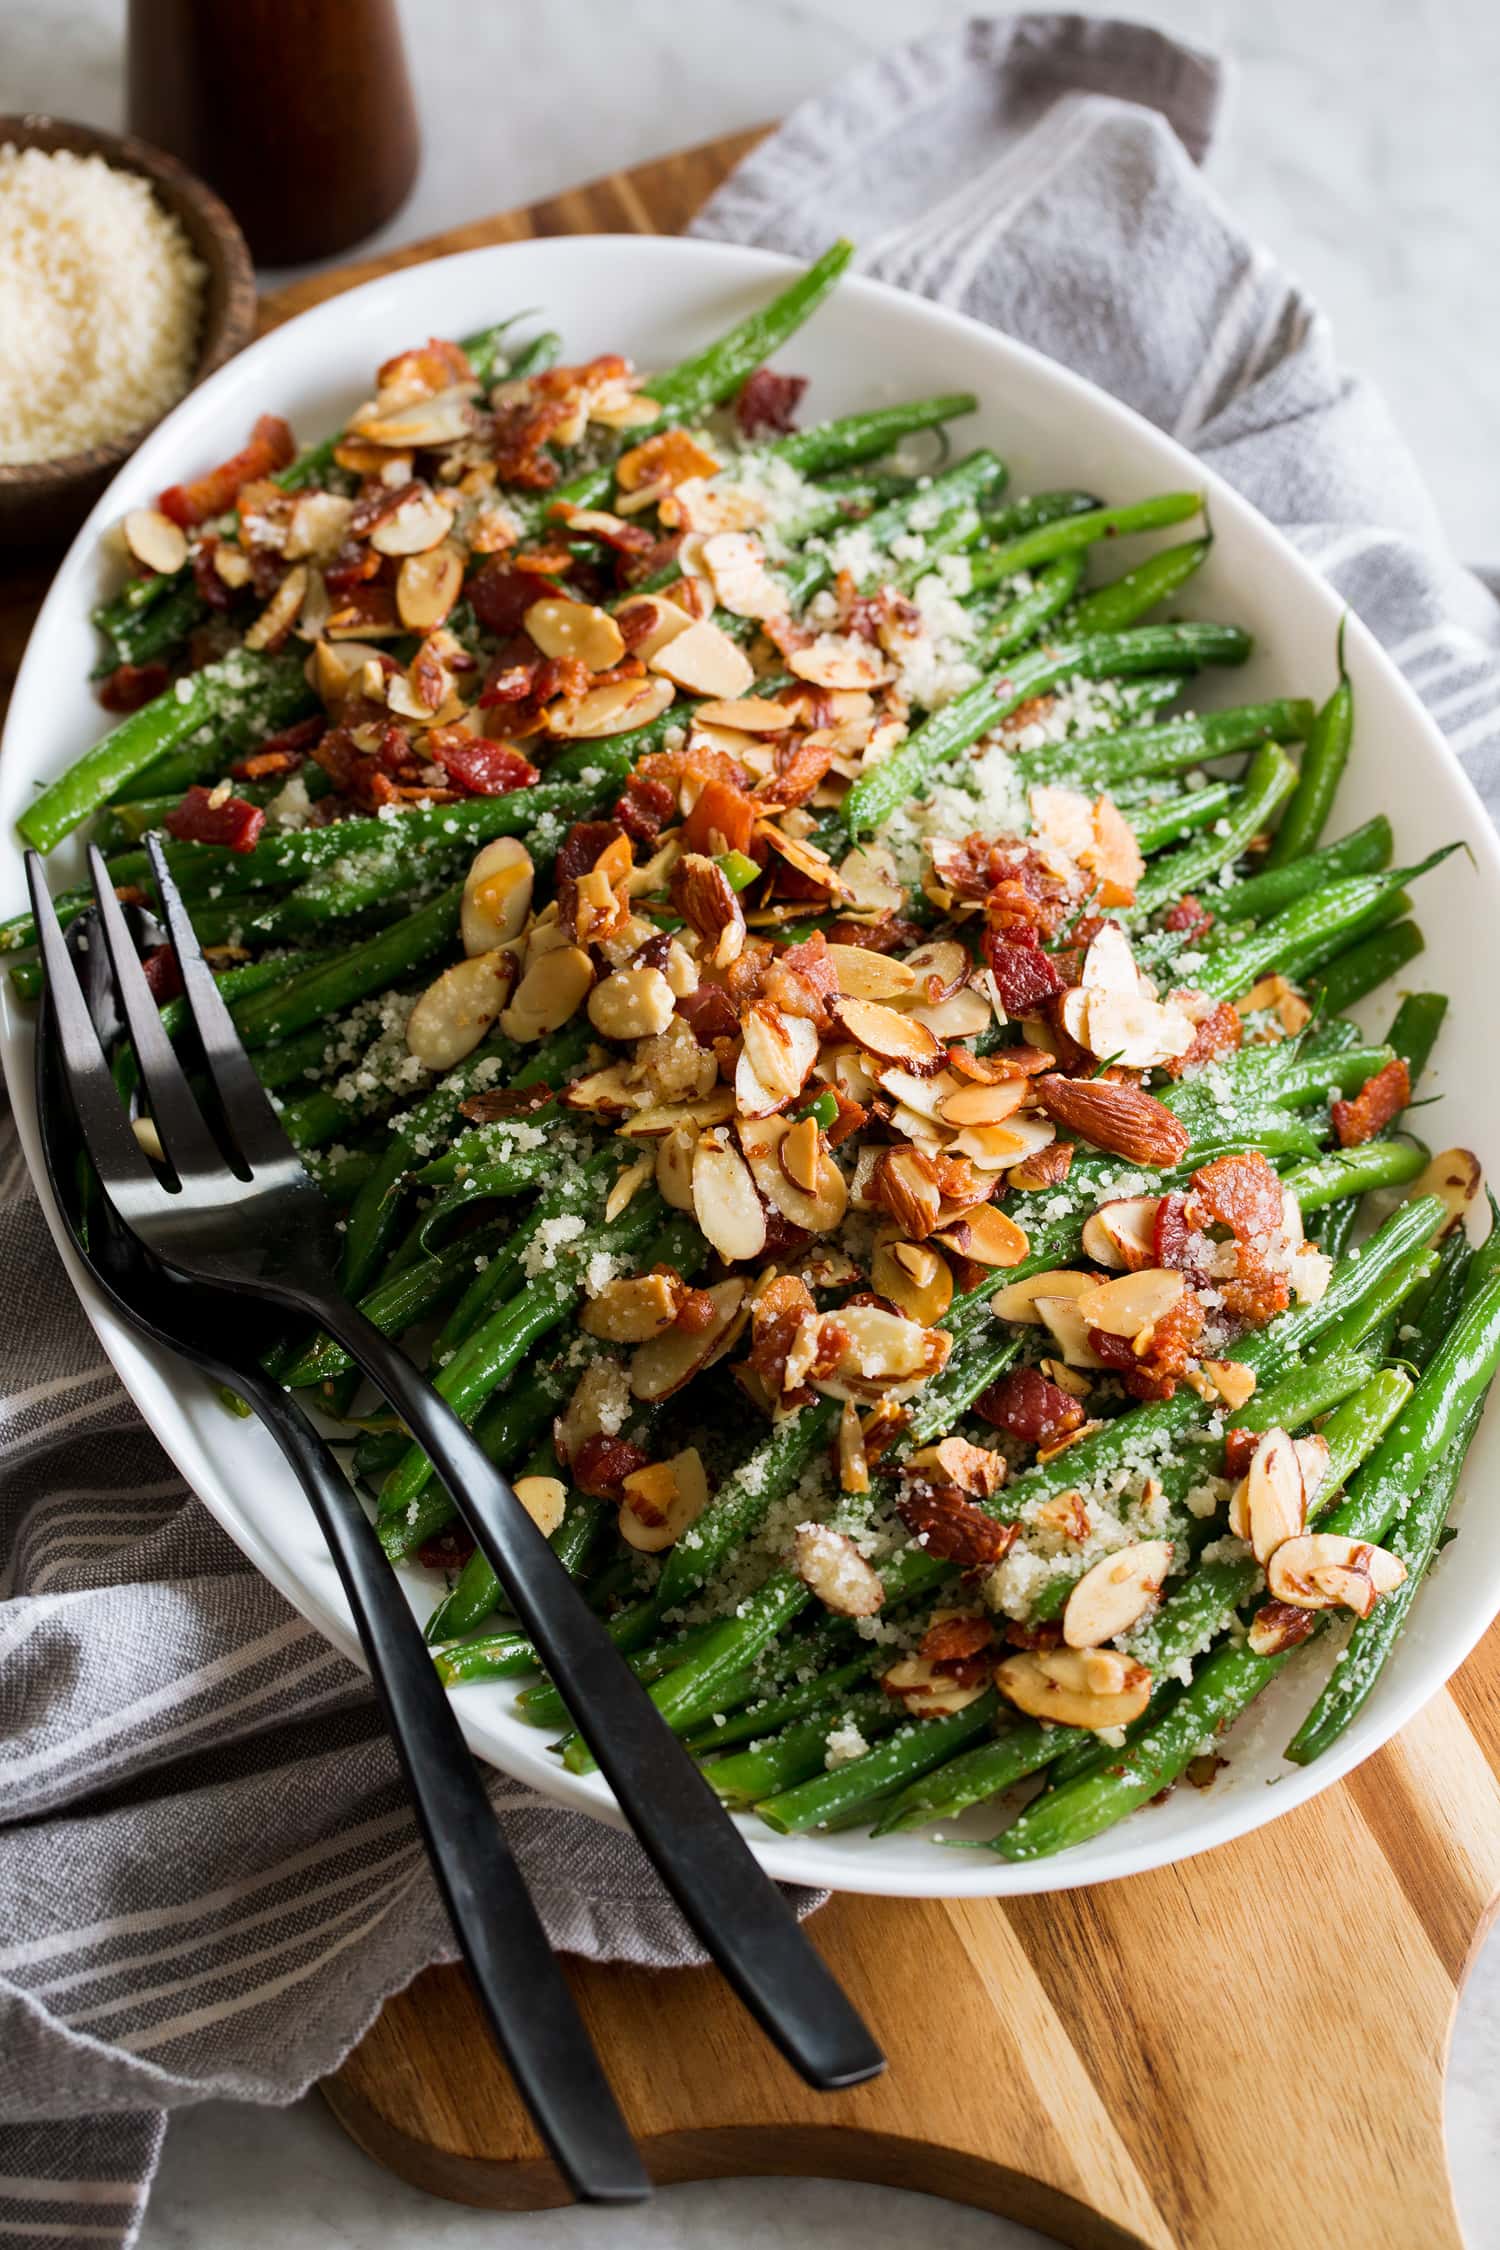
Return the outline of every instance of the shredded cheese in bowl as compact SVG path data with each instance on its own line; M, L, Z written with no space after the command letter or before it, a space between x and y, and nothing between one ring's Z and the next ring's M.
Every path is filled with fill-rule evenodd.
M110 166L102 157L0 146L0 463L47 462L132 434L158 419L191 385L200 334L206 275L177 219L165 210L145 178Z

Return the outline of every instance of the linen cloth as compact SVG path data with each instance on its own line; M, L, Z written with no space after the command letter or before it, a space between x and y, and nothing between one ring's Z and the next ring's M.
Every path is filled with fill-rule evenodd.
M59 1269L7 1120L0 1136L0 1759L0 2236L127 2246L136 2234L169 2110L212 2096L286 2103L339 2062L390 1992L454 1949L364 1680L253 1572L172 1471L115 1380ZM1500 610L1486 585L1452 559L1416 470L1372 389L1338 368L1326 322L1266 253L1243 236L1199 172L1221 113L1221 65L1144 27L1059 14L980 20L881 57L798 111L716 196L695 231L812 256L840 231L861 241L860 269L991 322L1092 377L1200 453L1285 528L1381 637L1460 751L1492 808L1500 791ZM492 1790L556 1943L595 1956L677 1965L696 1958L690 1938L634 1845L495 1776Z

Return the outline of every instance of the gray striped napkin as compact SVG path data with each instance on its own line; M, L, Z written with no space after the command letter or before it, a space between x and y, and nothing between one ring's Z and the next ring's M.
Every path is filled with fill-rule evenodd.
M132 2241L170 2109L212 2096L285 2103L337 2064L390 1992L452 1948L369 1696L356 1672L293 1615L197 1506L138 1421L70 1297L7 1129L0 1138L0 1554L0 2151L0 2235L33 2243ZM1500 613L1487 587L1452 561L1414 468L1373 392L1337 368L1326 324L1267 256L1239 233L1195 170L1211 143L1222 83L1218 64L1145 28L1059 15L983 21L885 56L801 110L741 168L699 221L699 232L812 255L841 230L863 241L862 269L1003 327L1094 378L1201 453L1291 533L1381 636L1466 760L1492 806L1500 789ZM633 1845L496 1778L494 1792L558 1944L594 1955L674 1964L692 1958L688 1938Z

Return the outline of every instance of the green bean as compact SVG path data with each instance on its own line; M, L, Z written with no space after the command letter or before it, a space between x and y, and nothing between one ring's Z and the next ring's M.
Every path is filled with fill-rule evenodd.
M1313 850L1326 824L1351 747L1354 714L1352 689L1343 662L1344 625L1341 621L1337 647L1338 681L1331 697L1320 711L1306 742L1297 791L1289 803L1267 857L1267 869L1280 869Z
M1407 1063L1411 1085L1415 1089L1427 1067L1447 1010L1448 1002L1444 995L1433 993L1411 993L1400 1003L1388 1037L1389 1046Z
M1147 627L1089 637L1024 657L999 679L986 678L952 700L871 773L857 780L843 801L842 816L849 832L856 836L882 825L933 769L1030 700L1078 677L1096 678L1179 667L1190 672L1207 663L1241 663L1249 655L1250 641L1238 628L1203 624Z
M885 1806L871 1831L876 1836L909 1831L956 1818L972 1806L992 1799L1061 1757L1075 1737L1074 1730L1029 1720L1013 1724L991 1740L979 1743L934 1769L914 1776Z
M765 1742L792 1721L810 1716L825 1718L836 1704L842 1709L851 1692L860 1688L882 1656L877 1650L866 1648L843 1664L834 1665L773 1695L758 1688L756 1667L745 1667L726 1687L723 1709L699 1730L686 1736L687 1746L696 1754L722 1751L744 1741ZM811 1635L788 1639L788 1657L797 1655ZM768 1794L764 1787L750 1794Z
M1428 1153L1417 1143L1373 1141L1327 1154L1298 1167L1285 1176L1284 1184L1296 1194L1304 1215L1351 1197L1357 1197L1372 1189L1401 1186L1415 1179L1425 1167Z
M1326 967L1309 978L1309 988L1329 1013L1340 1013L1393 976L1424 950L1425 941L1418 925L1406 919L1379 930L1331 960Z
M259 658L238 650L178 681L162 695L126 717L35 799L16 821L24 841L39 852L49 851L132 777L232 703L238 705L242 721L249 711L262 732L269 732L298 716L312 700L299 658Z
M1210 783L1195 791L1183 791L1156 803L1128 809L1127 817L1141 851L1148 858L1168 843L1183 836L1197 832L1230 813L1238 797L1238 783L1223 781Z
M1182 895L1191 893L1245 853L1253 839L1266 829L1296 784L1296 769L1283 750L1274 743L1265 743L1254 753L1243 786L1229 815L1212 833L1151 864L1137 886L1134 911L1146 917Z
M1116 580L1085 594L1076 607L1073 621L1075 629L1084 632L1122 630L1171 597L1204 565L1212 548L1212 539L1205 537L1162 550Z
M739 1754L718 1759L705 1768L705 1777L720 1799L733 1808L744 1808L803 1782L826 1768L830 1732L836 1722L854 1726L868 1743L900 1725L904 1716L900 1703L877 1689L838 1697L816 1715L790 1725L777 1735Z
M381 932L320 967L290 977L235 1008L235 1019L242 1041L251 1052L341 1011L425 964L452 941L458 927L463 887L455 885Z
M1185 771L1211 760L1267 742L1301 741L1312 719L1312 705L1293 699L1280 699L1198 716L1190 715L1151 727L1092 735L1018 754L1013 762L1018 780L1025 789L1043 781L1112 788L1125 780Z
M359 1309L383 1335L395 1336L429 1316L464 1278L476 1259L492 1255L505 1240L506 1222L498 1221L472 1232L435 1253L404 1266L384 1278L359 1299ZM331 1381L348 1372L352 1364L347 1354L329 1338L320 1336L304 1347L280 1377L286 1387L296 1389Z
M659 1600L664 1610L677 1606L718 1571L729 1556L749 1537L768 1511L795 1484L816 1455L830 1442L840 1410L836 1401L822 1399L776 1429L725 1480L711 1506L694 1527L668 1551L659 1585Z
M974 654L982 669L989 667L1013 651L1022 648L1067 607L1081 579L1083 563L1080 555L1063 556L1038 573L1031 589L1001 611L979 635Z
M1388 865L1394 844L1389 820L1382 813L1331 845L1273 866L1268 861L1260 872L1214 894L1213 909L1221 924L1271 915L1306 893L1334 880L1379 872Z
M1200 512L1203 495L1193 492L1166 494L1140 502L1067 515L1034 528L976 558L971 583L975 591L999 583L1066 553L1078 552L1108 538L1167 527Z
M1248 989L1264 974L1275 969L1288 976L1307 974L1321 967L1355 938L1361 938L1390 913L1406 882L1434 867L1447 853L1441 851L1415 867L1341 880L1297 901L1249 931L1241 932L1209 954L1195 982L1213 998L1228 999Z
M990 1728L999 1706L993 1690L988 1690L958 1713L916 1721L864 1754L755 1804L758 1816L778 1834L797 1834L822 1826L952 1758L953 1753Z
M807 477L822 477L886 454L904 438L976 411L978 402L973 392L960 392L935 396L842 417L775 440L765 450Z
M1006 479L1005 465L990 451L982 448L933 478L928 486L893 500L870 516L863 527L873 552L883 551L897 538L912 530L912 514L931 515L935 526L940 517L952 523L952 511L970 508L1000 488ZM835 564L828 553L813 545L785 574L786 589L792 608L799 609L834 576ZM888 567L878 562L860 583L882 575ZM976 513L964 518L965 525L977 534L979 519Z

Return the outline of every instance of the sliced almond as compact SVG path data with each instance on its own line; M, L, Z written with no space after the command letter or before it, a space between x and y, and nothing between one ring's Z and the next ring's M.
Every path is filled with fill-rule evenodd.
M818 1054L819 1040L816 1028L807 1017L786 1015L770 1004L762 1004L748 1008L742 1020L743 1052L759 1085L772 1096L775 1108L796 1098L804 1086ZM746 1113L752 1115L767 1113L751 1108Z
M914 1718L936 1718L954 1714L967 1708L987 1692L988 1683L982 1679L966 1686L959 1683L951 1673L940 1671L933 1662L918 1655L901 1658L882 1675L880 1683L884 1692L900 1701Z
M937 1225L942 1206L942 1194L936 1165L928 1154L914 1147L897 1145L878 1151L871 1191L874 1202L889 1212L899 1228L913 1240L924 1241Z
M952 1271L943 1256L929 1244L901 1240L877 1245L870 1267L870 1286L912 1320L928 1328L936 1326L952 1302L954 1284Z
M379 402L361 409L349 424L350 432L379 446L403 451L448 445L465 436L473 426L472 387L460 384L392 411Z
M1097 1731L1130 1724L1144 1712L1150 1697L1152 1676L1148 1669L1111 1650L1063 1648L1051 1651L1020 1652L996 1666L995 1683L1001 1694L1027 1715L1061 1725Z
M1089 1294L1098 1286L1097 1276L1070 1268L1043 1271L1001 1289L990 1301L992 1311L1000 1318L1016 1323L1040 1325L1044 1317L1037 1307L1038 1298L1069 1299Z
M851 1618L872 1616L880 1610L886 1596L881 1578L847 1535L827 1525L806 1522L797 1529L793 1545L793 1562L798 1574L830 1614Z
M586 1301L578 1317L584 1332L612 1343L639 1343L664 1333L674 1322L681 1296L681 1285L670 1275L655 1272L612 1279L597 1295Z
M127 512L122 527L126 544L133 558L153 573L172 575L186 564L188 557L188 542L181 527L161 511L153 508L138 508Z
M967 1497L982 1500L992 1497L1005 1481L1008 1464L996 1449L974 1445L960 1436L950 1435L911 1454L904 1465L906 1470L952 1486Z
M719 606L733 614L748 619L767 619L783 615L788 609L788 592L773 579L766 568L764 550L759 540L744 531L721 531L704 538L702 558Z
M622 1116L631 1111L639 1094L628 1074L628 1064L617 1062L572 1081L562 1090L561 1100L566 1108L601 1117Z
M256 651L274 649L291 630L297 619L310 584L310 574L307 564L297 564L288 572L260 614L244 632L242 645Z
M944 1045L978 1036L987 1030L994 1019L990 1003L981 993L968 986L945 1001L935 1004L924 1002L913 1004L909 999L905 1004L912 1019L925 1025Z
M1097 1264L1116 1270L1141 1271L1155 1264L1155 1222L1161 1198L1148 1195L1117 1199L1102 1206L1085 1221L1082 1233L1082 1250Z
M695 1151L692 1177L694 1214L706 1239L728 1263L756 1258L764 1250L767 1232L765 1214L751 1174L737 1148L716 1132L701 1136Z
M636 620L644 609L652 613L649 627L642 629L637 623L632 651L647 663L676 636L687 631L695 620L685 608L661 595L635 596L618 607L616 618L631 614ZM727 721L731 724L742 724L738 721Z
M990 1204L976 1204L964 1210L938 1230L936 1238L957 1253L985 1266L1003 1268L1020 1264L1029 1253L1029 1240L1024 1231L1013 1219Z
M1086 1370L1102 1370L1106 1364L1095 1351L1089 1340L1089 1324L1080 1309L1079 1297L1041 1294L1031 1300L1036 1314L1047 1328L1068 1366Z
M695 720L707 726L717 726L752 734L784 732L793 722L793 714L784 704L768 698L742 697L733 700L711 699L697 705L694 715Z
M621 1215L654 1172L654 1161L650 1155L643 1155L620 1172L609 1190L604 1211L605 1223L610 1224Z
M852 1401L845 1401L841 1411L837 1444L840 1489L849 1494L863 1494L870 1490L870 1470L858 1411Z
M1439 1233L1445 1235L1461 1224L1478 1197L1482 1181L1481 1166L1476 1156L1465 1148L1453 1148L1441 1152L1432 1158L1407 1192L1407 1200L1416 1200L1429 1195L1439 1196L1445 1207L1448 1216Z
M543 1536L550 1537L562 1524L566 1507L566 1487L559 1478L549 1475L529 1475L516 1479L513 1486L516 1497Z
M891 676L889 668L871 644L852 636L824 634L808 646L793 651L788 660L788 668L798 677L816 686L832 689L868 689L878 686Z
M671 1208L687 1212L692 1210L692 1167L695 1138L689 1130L680 1128L662 1137L658 1143L653 1161L655 1183L664 1200Z
M1285 1541L1271 1557L1267 1570L1267 1586L1274 1600L1302 1609L1322 1610L1343 1605L1359 1616L1368 1616L1380 1594L1394 1590L1406 1578L1406 1566L1391 1552L1364 1541L1333 1533L1311 1533Z
M945 1330L928 1328L877 1306L846 1306L835 1316L848 1339L836 1368L827 1376L813 1377L814 1387L829 1397L901 1400L910 1396L946 1363L953 1338Z
M580 948L565 945L543 953L530 961L501 1019L500 1027L506 1036L522 1043L533 1043L560 1029L583 1003L595 978L590 956Z
M625 654L625 642L615 618L600 607L562 598L546 598L533 603L524 614L524 627L544 656L556 659L578 659L591 671L605 671L619 663Z
M447 1071L479 1045L500 1016L515 977L515 955L502 947L464 960L443 973L419 998L408 1019L405 1036L408 1052L428 1070Z
M617 970L593 986L588 998L588 1018L603 1037L621 1042L651 1037L664 1030L675 1014L675 1001L671 988L661 970L650 968Z
M946 1065L946 1050L936 1036L922 1025L881 1002L858 999L840 994L830 1005L843 1031L870 1055L921 1076L933 1075Z
M616 680L591 689L574 701L557 700L547 706L544 719L550 734L566 739L601 739L647 725L669 707L675 694L670 680L659 677Z
M288 523L284 551L288 560L311 560L323 565L330 562L343 544L354 505L351 500L332 493L309 490L296 494ZM222 543L214 559L223 551Z
M1240 1362L1216 1359L1203 1361L1202 1371L1217 1394L1232 1411L1237 1411L1246 1404L1256 1389L1256 1377L1254 1371Z
M396 606L401 622L409 631L427 633L443 623L451 613L461 591L464 565L458 550L450 544L442 544L430 550L407 556L397 574L395 593Z
M962 946L953 940L936 940L918 948L905 957L903 964L915 981L917 1002L929 1006L939 1006L953 998L965 988L972 966L970 957Z
M471 864L465 880L460 926L466 954L473 956L490 951L521 936L530 911L534 885L534 866L528 849L518 837L499 837L482 847Z
M740 1144L763 1199L791 1225L818 1234L830 1233L842 1223L848 1206L849 1188L844 1174L820 1139L817 1184L812 1192L805 1191L790 1176L780 1155L790 1128L781 1116L752 1119L741 1116L738 1126Z
M436 547L445 540L453 522L453 508L425 486L420 486L376 524L370 535L370 546L387 557L409 557L422 554Z
M840 993L847 997L879 1001L895 1000L915 990L917 978L905 963L865 947L837 944L827 947L827 957L834 968Z
M728 1086L715 1085L708 1091L685 1100L659 1103L637 1112L626 1120L618 1130L631 1139L653 1140L670 1134L683 1127L691 1127L695 1133L725 1123L734 1113L734 1094Z
M629 1375L630 1393L641 1402L656 1402L673 1394L731 1349L749 1317L749 1286L744 1277L736 1276L710 1286L706 1292L713 1305L713 1318L703 1330L693 1331L675 1327L638 1347L632 1357Z
M622 1537L639 1552L661 1552L676 1542L702 1515L710 1502L706 1474L697 1448L689 1448L667 1461L627 1475L622 1484L622 1502L618 1520Z
M1136 1542L1100 1559L1076 1582L1063 1612L1063 1638L1071 1649L1095 1648L1131 1630L1157 1601L1174 1553L1172 1542L1160 1539Z
M1132 1339L1164 1317L1180 1300L1187 1284L1181 1271L1153 1266L1099 1286L1086 1298L1078 1306L1088 1325L1112 1336Z
M778 1151L781 1167L793 1186L809 1196L816 1194L820 1174L822 1145L820 1133L816 1118L808 1116L791 1123Z
M851 907L858 911L883 917L898 912L905 902L905 891L898 878L893 857L884 847L872 844L854 847L839 864L838 875Z
M1017 1078L987 1085L975 1084L961 1085L942 1099L941 1114L944 1122L956 1128L999 1125L1020 1109L1027 1098L1027 1080Z
M754 669L741 648L710 620L699 620L673 636L647 660L651 669L692 693L719 698L733 698L744 694L754 680Z

